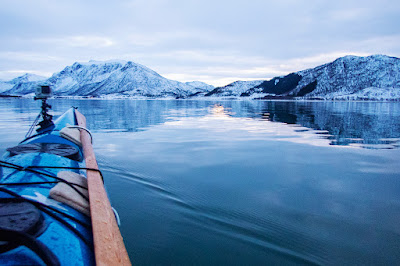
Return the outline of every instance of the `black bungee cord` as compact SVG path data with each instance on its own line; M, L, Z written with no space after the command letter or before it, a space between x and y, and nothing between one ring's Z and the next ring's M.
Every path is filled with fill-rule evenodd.
M84 189L88 189L87 188L78 184L72 183L66 180L50 174L39 171L34 170L29 167L23 167L18 165L3 161L0 160L0 166L18 170L19 171L24 171L31 172L38 175L42 175L58 180L58 182L61 182L66 184L76 191L77 193L85 199L89 201L88 197L85 195L74 186L76 186L80 187ZM20 183L18 182L16 183L0 183L0 185L19 185ZM64 168L68 169L70 168L66 167ZM49 168L47 167L41 167L44 168Z

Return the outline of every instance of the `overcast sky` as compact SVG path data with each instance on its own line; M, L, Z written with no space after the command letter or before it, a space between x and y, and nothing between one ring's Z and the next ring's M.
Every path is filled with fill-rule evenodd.
M168 78L183 81L199 80L214 85L225 85L236 80L266 79L326 63L347 54L358 55L384 54L400 57L400 0L357 1L347 0L244 0L69 0L65 1L49 0L0 0L0 79L7 80L28 72L40 75L49 76L78 61L121 59L143 64Z

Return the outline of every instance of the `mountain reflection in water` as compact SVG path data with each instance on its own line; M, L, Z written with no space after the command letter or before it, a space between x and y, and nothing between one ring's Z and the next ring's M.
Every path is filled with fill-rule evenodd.
M86 116L96 118L88 120L88 126L93 130L105 132L134 132L143 130L150 126L185 117L202 117L210 114L210 110L217 110L231 117L251 118L257 120L264 120L283 123L293 126L302 126L294 131L304 135L309 128L317 138L324 138L329 140L328 145L334 145L355 146L363 148L376 149L391 149L399 147L400 139L400 104L393 102L362 102L274 101L202 101L180 100L82 100L52 99L53 113L60 114L71 105L80 106ZM11 104L17 112L32 112L38 109L36 102L29 99L3 99L1 105ZM116 118L110 121L110 117Z
M330 145L350 145L364 148L387 149L398 148L400 137L400 105L396 103L356 102L306 102L260 101L222 101L218 102L190 101L119 101L117 112L112 116L125 118L112 121L108 120L108 113L102 124L97 123L93 125L96 129L105 130L108 123L110 130L119 129L125 131L135 131L142 130L149 126L184 117L199 117L208 115L211 109L215 110L215 106L219 106L216 110L232 117L251 118L257 120L265 120L304 127L295 131L301 134L311 128L316 137L328 139ZM111 110L108 107L92 108L97 112ZM100 101L95 103L102 105L106 103Z
M297 124L311 129L327 131L327 134L316 132L329 139L331 145L356 145L365 148L394 148L399 147L400 129L400 125L399 120L400 116L399 104L382 103L338 102L266 102L263 111L263 119L290 124Z

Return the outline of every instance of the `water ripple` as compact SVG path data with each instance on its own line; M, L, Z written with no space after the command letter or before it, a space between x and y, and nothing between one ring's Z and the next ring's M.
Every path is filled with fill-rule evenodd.
M182 213L185 218L196 226L201 228L247 244L263 250L268 253L271 252L283 257L283 259L297 263L306 264L319 265L326 264L326 251L319 247L317 242L288 225L280 222L272 217L265 216L261 219L257 216L242 212L233 210L214 209L207 207L201 207L187 202L178 195L167 188L164 184L154 181L151 176L147 176L137 173L133 173L121 168L117 168L109 165L103 168L104 171L115 174L120 178L132 181L142 185L147 189L155 193L166 204L170 204L172 208Z

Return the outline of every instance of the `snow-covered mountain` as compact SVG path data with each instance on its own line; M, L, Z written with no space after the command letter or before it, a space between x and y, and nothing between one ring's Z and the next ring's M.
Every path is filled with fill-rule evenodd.
M222 87L217 88L199 81L182 83L177 81L166 79L154 71L142 65L129 61L91 61L84 63L75 63L65 68L48 79L27 74L7 82L0 82L0 93L12 95L23 95L32 93L37 85L44 81L52 86L55 95L78 96L123 97L179 98L203 97L248 98L253 99L288 98L303 98L357 100L357 99L400 100L400 59L382 55L375 55L367 57L346 56L338 59L333 62L309 69L274 78L270 80L242 81L237 81Z
M386 96L391 97L387 90L393 91L393 96L399 95L400 87L400 58L378 55L374 56L364 57L348 56L340 58L331 63L319 67L298 72L297 74L302 77L295 89L288 93L287 95L313 97L318 97L330 99L353 95L368 96L375 94L374 97ZM371 94L374 90L376 92Z
M12 89L13 89L14 93L17 94L25 94L23 93L26 89L30 89L32 87L36 86L37 83L46 80L47 78L45 77L33 74L32 74L27 73L19 77L13 79L9 81L0 81L0 93L8 91ZM21 93L18 92L21 91Z
M252 88L261 84L264 80L257 80L255 81L236 81L223 87L218 87L212 90L203 96L224 97L240 97L243 93Z
M12 84L8 81L0 81L0 93L2 93L11 89L14 85L15 84Z
M45 82L52 86L55 95L62 95L66 96L70 95L87 96L119 96L142 97L172 97L176 98L185 97L199 92L208 91L215 87L201 82L194 82L182 83L177 81L166 79L154 71L144 66L132 62L120 61L90 61L85 63L80 63L76 62L72 66L68 66L58 73L56 73ZM33 93L37 84L30 82L21 81L20 83L7 90L1 90L6 94L15 94L19 95Z
M400 59L398 58L381 55L373 55L375 56L364 57L348 56L339 58L333 62L313 68L289 74L283 77L276 77L272 79L253 86L253 81L247 82L241 82L239 87L236 82L223 87L217 88L206 95L209 96L236 96L256 98L291 98L295 97L306 98L333 99L376 99L380 100L389 99L393 99L400 100ZM248 89L243 91L244 84L247 84Z
M206 83L199 81L192 81L190 82L185 82L185 84L189 85L196 88L201 92L207 92L213 90L215 87Z
M27 73L19 77L15 78L10 81L10 83L17 84L22 83L33 82L42 81L48 78L34 74Z

